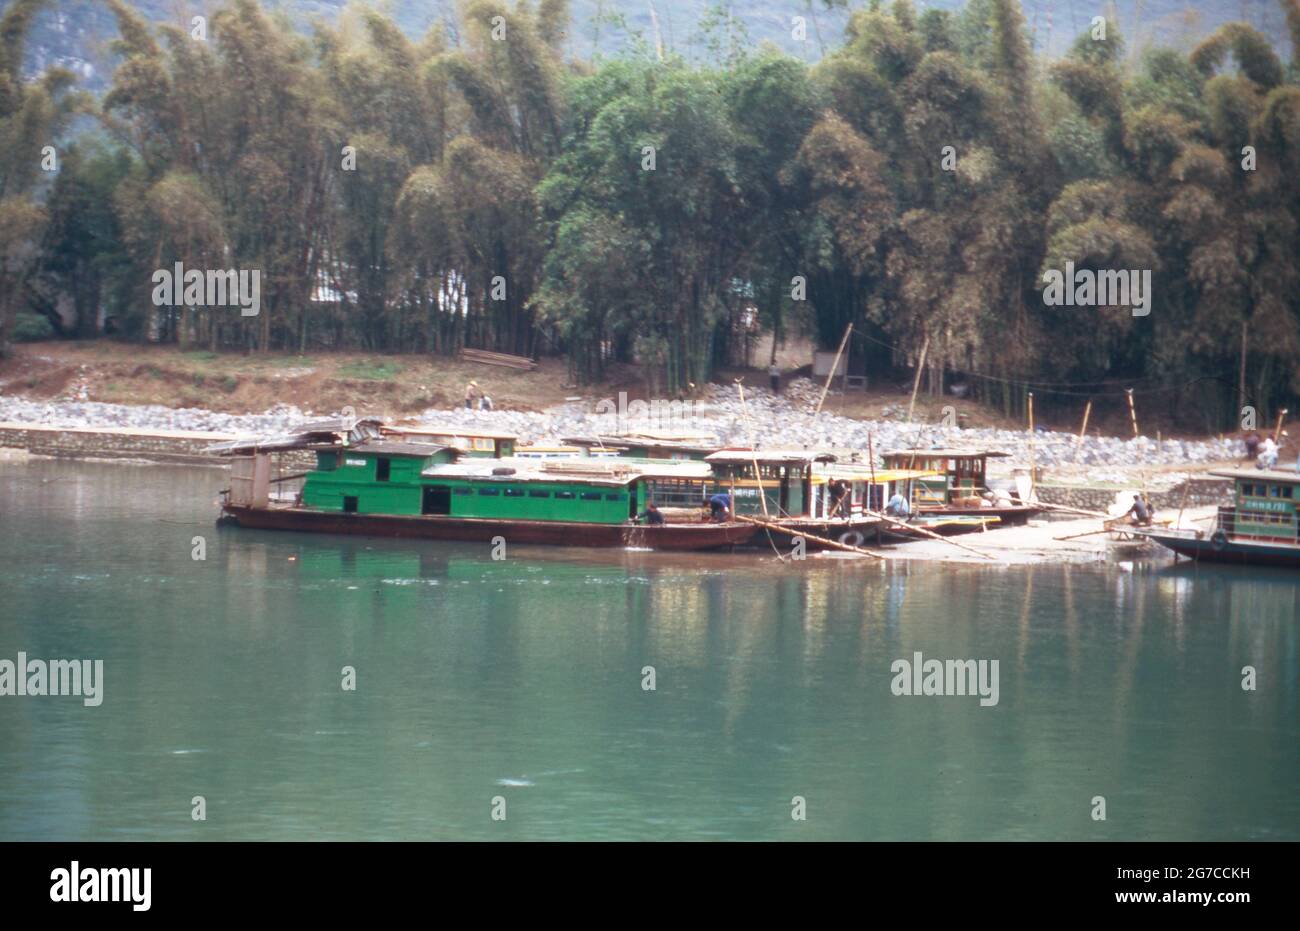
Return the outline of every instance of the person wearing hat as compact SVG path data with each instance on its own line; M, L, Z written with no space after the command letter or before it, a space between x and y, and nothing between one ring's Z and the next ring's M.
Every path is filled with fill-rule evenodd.
M476 381L472 380L468 384L465 391L465 407L471 410L475 408L477 400L479 396L479 388Z

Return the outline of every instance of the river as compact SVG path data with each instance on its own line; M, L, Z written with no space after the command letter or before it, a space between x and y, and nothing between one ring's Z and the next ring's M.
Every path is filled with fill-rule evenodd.
M1297 573L1170 565L1168 558L1117 565L988 566L877 562L829 555L781 563L769 554L665 554L509 547L498 561L488 547L219 529L213 523L222 470L36 459L0 463L0 660L102 659L101 704L74 696L0 695L0 840L621 839L1063 839L1300 840L1300 727L1297 720ZM894 695L895 662L927 659L998 661L996 704L974 695Z

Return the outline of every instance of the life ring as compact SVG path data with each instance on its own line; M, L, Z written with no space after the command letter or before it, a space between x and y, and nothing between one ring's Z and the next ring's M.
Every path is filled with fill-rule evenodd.
M861 546L865 539L862 532L855 530L848 530L843 532L838 536L837 541L841 544L856 547Z
M1221 529L1215 531L1211 536L1210 541L1213 547L1217 551L1223 551L1228 544L1228 539L1226 533Z

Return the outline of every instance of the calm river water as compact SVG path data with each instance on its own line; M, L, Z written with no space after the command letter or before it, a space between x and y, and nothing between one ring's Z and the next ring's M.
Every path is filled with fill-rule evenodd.
M487 547L216 529L215 493L226 481L222 470L35 460L0 463L0 659L102 659L103 704L90 708L78 697L0 695L0 839L1300 839L1300 726L1297 719L1299 573L1174 567L1165 559L1127 565L1011 568L873 562L824 556L782 565L769 555L683 555L521 548L494 562ZM977 696L894 696L891 663L923 658L998 660L998 704L984 707ZM1242 689L1244 666L1255 668L1256 689ZM355 689L343 688L344 666L355 669ZM201 795L207 820L192 818ZM791 818L798 796L807 819Z

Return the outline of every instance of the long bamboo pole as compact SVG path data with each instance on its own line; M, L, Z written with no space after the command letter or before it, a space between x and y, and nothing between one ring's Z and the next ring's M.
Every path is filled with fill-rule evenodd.
M909 404L907 420L908 424L912 422L914 406L919 388L919 382L923 371L930 338L927 334L923 344L917 367L916 374Z
M863 554L882 560L890 557L864 548L842 543L785 526L778 521L764 520L737 514L733 515L735 519L759 525L771 530L777 531L796 538L800 537L811 540L834 549Z
M1281 436L1281 433L1284 420L1288 412L1288 408L1282 408L1279 413L1276 423L1273 438L1275 444L1278 444Z
M1127 398L1134 438L1139 436L1138 424L1135 411L1134 389L1125 389Z
M1077 463L1081 451L1081 447L1085 437L1091 409L1092 403L1090 398L1086 404L1081 428L1074 452L1074 462Z
M742 415L746 424L747 433L749 437L753 465L758 486L761 507L765 518L769 516L766 500L765 490L763 486L752 430L749 419L743 389L743 384L737 379L737 385L742 408ZM733 483L732 512L734 516L737 512L737 504L734 494L734 480Z
M1040 501L1034 506L1049 510L1098 517L1107 518L1111 516L1105 513L1082 509L1056 504L1051 504Z
M814 413L814 417L819 415L828 392L833 377L838 366L838 362L843 352L848 340L853 327L851 322L846 329L829 372L816 408Z
M1032 498L1034 494L1033 490L1036 485L1036 465L1034 435L1035 426L1034 422L1033 399L1033 392L1028 392L1028 416L1029 438L1030 480L1030 495Z
M900 527L911 533L917 533L968 551L984 558L998 560L998 557L965 545L928 530L893 519L882 513L868 510L863 511L870 516L892 525Z

